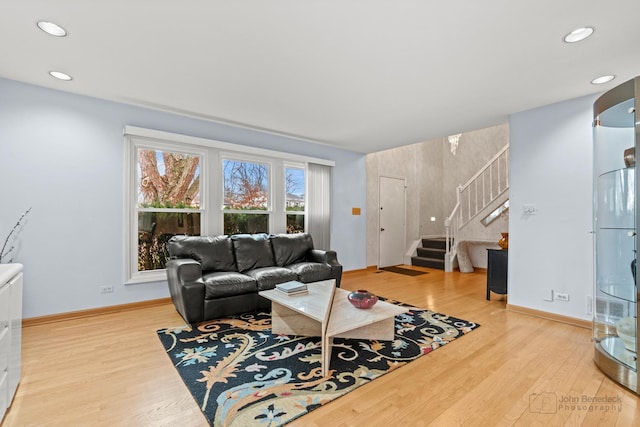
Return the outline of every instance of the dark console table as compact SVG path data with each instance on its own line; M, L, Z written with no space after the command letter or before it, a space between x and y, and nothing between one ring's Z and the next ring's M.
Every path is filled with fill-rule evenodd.
M486 299L490 301L490 291L499 294L507 294L507 283L508 261L508 250L487 249L488 253L487 274L487 282Z

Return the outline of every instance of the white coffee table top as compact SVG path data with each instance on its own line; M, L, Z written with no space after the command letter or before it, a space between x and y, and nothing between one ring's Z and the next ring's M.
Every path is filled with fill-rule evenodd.
M347 331L372 324L408 311L409 309L382 301L378 301L374 306L368 309L359 309L353 306L348 300L349 291L335 287L335 279L306 284L308 292L303 294L287 295L274 289L259 292L259 294L294 311L322 323L328 322L325 333L329 336L337 336Z
M287 295L275 289L263 291L259 292L259 295L263 296L290 309L325 324L331 311L332 302L334 293L336 291L335 280L331 279L307 284L308 292L303 294Z
M328 376L333 338L349 338L364 339L393 340L395 331L394 317L409 310L406 308L380 301L368 309L358 309L351 304L348 299L349 292L335 287L335 279L307 284L308 293L287 295L275 289L258 292L260 295L272 301L272 333L322 337L322 355L321 364L323 376Z
M378 301L374 306L368 309L360 309L353 306L348 300L349 291L341 289L336 289L334 296L330 317L326 333L330 337L336 337L349 331L379 322L386 319L393 318L397 315L407 312L408 308L403 307L382 301Z

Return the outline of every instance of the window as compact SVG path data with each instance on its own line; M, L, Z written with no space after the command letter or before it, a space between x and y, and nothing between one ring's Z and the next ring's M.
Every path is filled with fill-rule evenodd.
M136 151L137 165L136 169L137 197L136 211L137 223L137 271L163 270L168 258L166 243L175 234L200 235L201 225L200 196L200 169L202 162L201 156L188 153L139 147Z
M265 164L246 161L224 159L222 168L223 174L223 208L224 234L269 232L269 209L270 205L269 196L269 165Z
M303 233L305 230L305 208L306 204L305 191L305 171L303 167L285 166L285 201L286 223L286 233Z
M159 282L166 280L165 266L168 259L166 244L173 235L210 235L265 232L269 233L308 232L319 239L317 246L323 242L322 232L329 233L329 221L317 219L327 217L329 204L319 196L329 198L330 184L316 178L318 167L326 167L329 174L333 162L325 160L199 138L127 126L125 130L125 226L126 283Z

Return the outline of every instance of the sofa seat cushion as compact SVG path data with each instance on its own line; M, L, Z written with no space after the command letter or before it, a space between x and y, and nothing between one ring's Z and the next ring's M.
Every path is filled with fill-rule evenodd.
M254 279L246 275L235 272L213 272L204 274L202 278L205 285L205 299L211 299L228 297L257 292L257 285Z
M297 280L298 277L296 273L289 269L278 267L264 267L246 271L243 273L256 280L259 291L273 289L277 284L286 282L288 281Z
M271 236L271 241L275 258L276 264L281 267L300 262L307 261L307 254L309 251L314 249L312 238L309 234L303 233L297 233L295 234L280 234Z
M204 320L216 319L256 311L258 302L258 294L253 293L243 295L204 300ZM268 312L270 307L265 310Z
M300 281L304 283L308 283L313 282L330 279L331 277L331 267L326 264L310 262L301 262L295 264L289 265L286 267L295 273Z

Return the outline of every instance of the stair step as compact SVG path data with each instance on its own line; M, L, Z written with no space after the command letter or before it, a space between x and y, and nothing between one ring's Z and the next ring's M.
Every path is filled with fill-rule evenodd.
M433 238L422 238L422 248L417 248L417 256L413 256L411 259L413 265L437 269L444 270L444 262L446 251L446 237L437 237ZM451 238L449 242L453 242Z
M444 260L439 259L429 258L418 256L414 256L410 259L412 260L412 265L419 266L444 270Z
M440 259L444 260L446 251L444 250L446 249L434 248L417 248L417 254L419 257L436 259Z
M423 248L427 248L446 249L446 240L445 236L440 238L423 238L422 241L422 246Z

